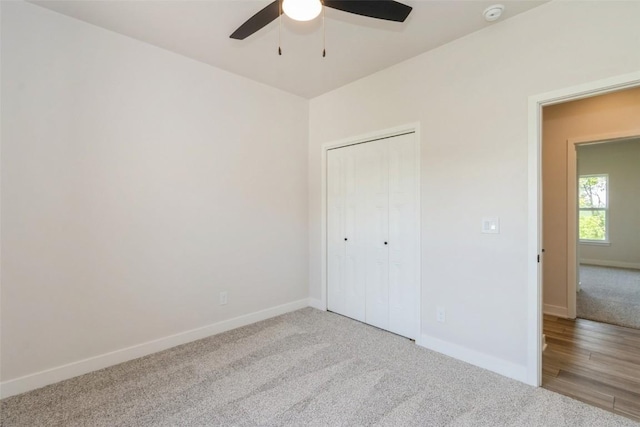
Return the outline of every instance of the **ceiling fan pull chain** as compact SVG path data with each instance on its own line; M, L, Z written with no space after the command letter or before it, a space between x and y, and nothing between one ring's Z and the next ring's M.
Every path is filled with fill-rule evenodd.
M279 32L278 49L278 53L281 57L282 53L281 46L281 37L282 17L282 0L280 0L278 1L279 5L279 18L278 16L279 24Z
M326 33L325 14L325 7L323 3L322 5L322 15L323 35L323 47L322 58L326 57Z

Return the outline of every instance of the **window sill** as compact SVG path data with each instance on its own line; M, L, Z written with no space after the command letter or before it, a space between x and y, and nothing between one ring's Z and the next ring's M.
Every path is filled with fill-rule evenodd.
M580 240L579 243L581 245L601 246L610 246L610 242L608 241L594 241L584 240Z

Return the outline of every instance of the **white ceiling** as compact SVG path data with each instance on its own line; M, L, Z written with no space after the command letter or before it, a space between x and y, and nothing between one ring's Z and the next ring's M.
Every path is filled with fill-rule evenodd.
M403 24L363 17L327 8L326 13L326 41L327 57L322 59L323 37L321 19L303 23L284 17L282 21L282 56L278 56L278 22L274 22L243 41L229 39L229 35L248 18L268 4L271 0L214 0L202 1L182 0L162 1L152 0L142 1L128 0L66 1L47 0L32 2L44 7L177 53L307 98L314 97L495 23L487 23L481 14L486 7L498 2L481 0L473 1L403 1L414 8L409 17ZM506 6L502 21L544 3L544 1L498 1Z

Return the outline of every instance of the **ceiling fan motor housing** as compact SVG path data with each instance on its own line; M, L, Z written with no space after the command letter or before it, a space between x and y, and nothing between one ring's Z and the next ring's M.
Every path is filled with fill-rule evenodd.
M292 11L300 6L303 10L305 5L310 6L312 13L303 13L301 18L292 17L293 19L302 20L312 19L320 13L322 6L367 17L398 22L404 22L413 8L393 0L284 0L283 2L287 9L291 7ZM275 0L252 16L233 33L229 38L242 40L258 31L276 19L283 13L281 0Z

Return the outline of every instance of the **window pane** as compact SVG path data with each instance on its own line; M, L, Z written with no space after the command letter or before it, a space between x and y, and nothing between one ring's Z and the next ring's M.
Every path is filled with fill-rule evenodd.
M606 234L606 210L581 210L579 213L579 240L605 240Z
M606 208L607 198L607 176L583 176L579 178L579 208Z

